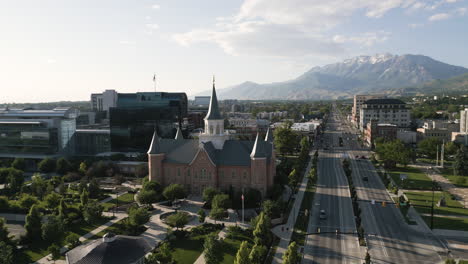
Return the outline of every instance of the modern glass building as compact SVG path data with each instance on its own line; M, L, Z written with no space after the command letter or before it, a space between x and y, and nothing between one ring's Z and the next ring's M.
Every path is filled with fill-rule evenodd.
M155 127L157 127L158 131L162 137L173 137L178 122L181 122L184 117L187 117L187 97L185 93L146 92L128 94L118 93L117 106L110 108L110 126L111 148L113 152L146 152L148 144L150 143Z
M69 108L57 108L50 110L18 109L7 109L0 109L0 156L5 157L15 157L19 156L28 157L54 156L59 154L64 155L72 155L73 149L71 142L76 129L76 118L79 111Z

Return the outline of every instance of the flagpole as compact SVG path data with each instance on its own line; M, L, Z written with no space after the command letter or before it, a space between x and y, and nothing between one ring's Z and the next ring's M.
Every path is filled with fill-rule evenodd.
M242 224L244 224L244 189L242 189L242 198L241 196L242 200Z
M155 93L156 91L156 74L154 74L153 78L154 88Z

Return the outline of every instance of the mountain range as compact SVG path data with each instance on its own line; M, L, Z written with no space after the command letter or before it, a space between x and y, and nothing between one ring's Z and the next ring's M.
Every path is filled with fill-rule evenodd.
M288 81L264 84L260 84L252 82L245 82L241 84L218 90L218 97L222 99L274 100L337 99L351 97L355 94L368 93L382 93L399 94L407 92L412 93L425 93L425 87L432 87L427 90L437 90L433 81L447 79L468 73L468 69L463 67L450 65L422 55L404 55L378 54L374 56L360 56L345 60L341 62L313 68L296 78ZM432 86L425 86L425 84L433 82ZM208 91L201 94L209 94Z

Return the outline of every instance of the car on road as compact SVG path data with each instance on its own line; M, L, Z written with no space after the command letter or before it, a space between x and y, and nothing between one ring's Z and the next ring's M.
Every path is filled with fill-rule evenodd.
M367 159L367 157L365 156L361 156L361 159Z
M356 155L355 158L358 159L359 157L359 155Z
M367 176L365 176L361 178L363 179L361 180L368 182L368 180L369 180Z
M320 210L319 218L322 220L326 219L326 214L325 210Z

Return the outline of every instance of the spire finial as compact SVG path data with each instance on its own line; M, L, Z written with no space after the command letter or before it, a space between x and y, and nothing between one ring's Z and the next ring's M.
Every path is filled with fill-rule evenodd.
M213 88L215 88L215 75L213 75Z

